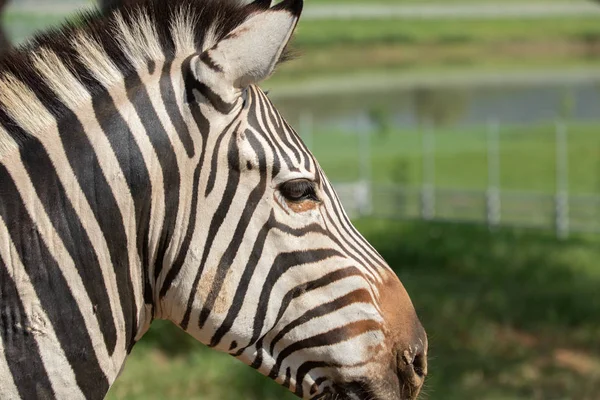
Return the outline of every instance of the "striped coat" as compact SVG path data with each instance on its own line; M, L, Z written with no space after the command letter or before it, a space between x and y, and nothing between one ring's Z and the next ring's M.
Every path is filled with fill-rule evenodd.
M302 398L415 399L426 375L427 339L405 289L385 262L352 226L321 167L257 84L268 77L282 57L302 11L302 0L287 0L274 7L262 0L248 5L216 0L138 0L104 15L90 14L68 26L39 37L0 63L0 383L0 399L36 398L101 399L117 377L129 352L155 319L168 319L205 344L234 356L283 385Z

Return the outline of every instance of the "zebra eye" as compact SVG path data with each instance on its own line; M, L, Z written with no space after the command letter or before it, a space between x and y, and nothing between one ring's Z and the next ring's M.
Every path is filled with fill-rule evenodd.
M306 179L297 179L282 183L279 187L280 192L287 201L294 202L299 202L307 200L319 201L315 191L315 187L313 182Z

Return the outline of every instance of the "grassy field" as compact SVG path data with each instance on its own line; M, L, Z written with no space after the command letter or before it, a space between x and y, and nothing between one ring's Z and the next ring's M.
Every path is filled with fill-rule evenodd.
M502 400L506 399L551 400L567 399L594 400L600 391L600 321L600 297L596 294L600 283L600 270L597 265L600 254L599 238L577 237L561 243L549 236L504 229L493 234L482 228L440 224L398 223L363 219L356 224L394 268L407 288L430 337L430 374L426 386L426 400ZM283 400L292 398L279 387L233 359L206 349L175 329L159 323L135 349L122 375L109 394L109 399L157 399L178 398L210 400Z
M453 19L427 20L404 20L400 19L380 20L326 21L304 21L300 24L296 40L297 45L304 48L317 47L332 44L368 44L375 43L428 44L450 44L464 42L484 42L491 43L528 40L554 40L562 38L577 40L589 40L600 39L600 17L586 17L547 18L527 20L515 19L457 20Z
M361 70L386 71L439 70L446 68L494 68L500 70L517 66L536 68L576 65L597 65L600 61L600 17L573 17L573 18L521 20L506 19L465 21L449 19L440 20L324 21L302 21L294 45L301 57L281 67L275 79L300 79L306 75L334 75L354 73Z
M507 127L500 130L501 187L506 190L523 190L553 193L555 189L556 154L555 127L550 124L537 127ZM436 149L435 154L436 174L436 185L442 188L485 189L488 185L486 127L479 128L443 129L435 132ZM372 181L379 183L397 183L415 185L422 184L422 135L416 131L391 131L383 134L373 134L370 141L372 169ZM600 193L600 125L571 124L569 128L570 190L574 193ZM315 133L312 138L314 154L330 178L335 181L356 181L360 176L358 161L361 142L359 136L340 133Z
M281 67L276 79L297 79L305 75L350 73L360 70L388 70L411 69L416 70L458 66L467 67L487 67L504 68L516 65L530 67L600 63L600 17L575 17L523 20L514 19L470 20L411 20L301 21L294 46L302 57ZM20 42L38 30L57 24L67 17L14 11L3 16L6 27L13 40Z
M425 398L445 400L565 399L596 400L600 391L600 297L597 292L600 285L600 240L596 237L575 237L562 243L545 234L506 230L489 233L486 229L466 226L362 220L357 225L394 268L409 291L430 338L430 369ZM282 79L294 79L307 74L336 74L361 70L404 69L441 71L449 66L487 67L502 68L508 65L563 65L598 62L600 51L600 20L580 17L566 19L459 21L358 21L352 22L302 21L295 45L303 57L281 68ZM158 322L137 347L107 399L288 400L292 396L248 367L227 356L209 350L166 323ZM511 128L502 131L501 154L503 189L554 191L554 133L551 125L530 130ZM436 133L436 184L441 187L482 189L487 185L485 128L463 130L442 129ZM392 131L374 136L371 141L373 179L377 182L419 184L422 179L421 139L418 132ZM571 126L569 147L571 188L574 193L597 193L600 189L600 126L579 124ZM313 135L313 150L330 177L336 180L355 180L360 172L356 166L358 138L334 132ZM37 30L60 22L64 17L9 12L4 19L13 38L20 40ZM382 2L429 3L435 0L378 0ZM343 0L312 0L335 3Z

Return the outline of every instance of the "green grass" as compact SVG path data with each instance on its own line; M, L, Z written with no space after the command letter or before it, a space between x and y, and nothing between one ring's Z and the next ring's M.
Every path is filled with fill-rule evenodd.
M41 31L57 26L64 22L67 16L57 15L50 15L34 13L16 12L10 12L3 15L2 21L10 39L17 43L21 42L35 33Z
M437 69L457 66L466 67L489 67L502 68L526 65L535 67L597 63L600 59L600 18L596 16L575 16L566 18L514 19L457 20L451 19L429 20L405 20L301 21L294 45L303 57L282 67L276 79L297 79L306 75L325 74L336 74L372 70L376 71ZM13 40L20 42L37 31L60 24L67 16L18 12L14 11L3 15L6 28Z
M556 150L554 125L544 125L537 127L502 127L500 135L501 187L506 190L521 190L551 193L555 192ZM485 189L488 185L486 127L462 129L441 129L435 132L436 149L435 154L435 183L440 188ZM422 135L416 131L392 131L385 134L373 134L370 141L372 170L372 181L379 183L395 183L418 185L422 183ZM600 126L593 124L571 124L569 128L570 188L572 193L590 194L600 192ZM358 160L361 143L357 135L338 133L315 133L312 138L312 151L332 181L356 181L360 175Z
M355 73L359 71L396 71L400 72L458 68L466 69L493 68L500 70L517 67L541 68L580 65L596 65L600 59L600 17L579 17L524 20L506 19L478 20L393 20L317 21L304 21L300 24L294 45L302 56L282 67L274 79L296 80L308 75L334 75Z
M291 399L295 398L283 388L261 376L254 370L231 357L214 351L195 341L189 336L171 324L164 321L156 321L151 330L134 349L126 365L125 370L111 390L107 399L148 400L168 399L211 400L260 400Z
M356 225L388 261L406 286L430 338L430 375L426 384L426 398L445 400L565 399L594 400L600 391L600 345L597 339L600 334L600 297L596 294L600 283L600 270L596 262L600 257L600 240L596 237L577 237L561 243L548 235L515 230L499 230L492 234L484 228L442 224L409 223L363 220ZM122 375L111 391L108 399L157 399L178 398L212 400L283 400L292 398L275 384L227 356L213 352L193 342L174 328L159 323L135 349Z
M396 270L405 285L430 336L431 374L428 385L431 399L596 399L600 389L600 347L597 340L600 329L597 314L600 309L600 297L594 295L600 279L598 239L579 237L567 242L560 242L542 234L505 230L492 234L484 228L451 225L416 223L412 224L364 221L357 225Z
M574 40L600 40L600 17L576 17L533 19L503 19L469 20L442 19L438 20L403 20L399 19L379 20L327 21L303 21L299 26L296 43L301 48L319 47L329 44L358 44L381 43L422 44L450 44L464 42L484 42L489 43L531 41L536 40L551 41L559 38Z

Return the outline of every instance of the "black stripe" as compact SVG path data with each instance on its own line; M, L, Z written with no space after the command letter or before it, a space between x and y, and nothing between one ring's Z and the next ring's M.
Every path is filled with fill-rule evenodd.
M253 111L261 117L257 119L262 121L262 129L260 125L255 127L263 136L270 136L273 144L278 148L279 152L289 171L298 172L299 170L289 156L287 152L288 150L281 145L282 139L280 132L272 132L271 126L274 122L269 118L273 116L269 112L272 106L267 103L264 98L266 96L260 96L256 89L257 108L256 106ZM250 123L253 119L248 119ZM277 137L273 136L276 133Z
M63 351L74 372L77 383L87 399L101 399L109 389L108 380L101 369L81 312L93 313L93 310L81 310L70 289L57 263L53 258L25 207L22 199L11 177L5 167L0 164L0 199L0 216L4 220L28 275L52 326Z
M220 292L228 272L231 267L243 240L250 221L264 194L267 186L266 177L266 172L261 178L260 183L252 191L249 196L244 209L235 229L233 236L218 265L213 284L207 297L200 314L199 325L201 329L210 315L211 311Z
M233 300L226 317L211 339L210 344L213 347L217 346L225 335L230 330L242 307L244 299L249 289L250 282L255 271L263 251L267 236L275 220L273 212L271 212L269 219L263 226L255 239L253 248L235 293ZM230 351L235 350L233 347Z
M348 244L355 252L357 252L356 248L352 246L352 243L347 241L343 236L342 231L336 228L337 232L329 228L329 226L325 226L323 229L324 234L337 246L345 253L346 257L355 261L356 261L357 265L368 267L372 267L374 269L373 265L360 258L348 250L348 247L344 243ZM327 218L324 218L325 224L328 220L331 221L333 226L333 219L328 210L325 207L324 212L324 216Z
M260 108L260 104L257 104L257 98L254 91L248 91L249 94L246 107L251 108L247 115L247 120L248 124L252 129L260 134L266 140L273 155L272 176L275 177L278 175L281 169L281 164L276 150L271 139L268 134L262 134L263 130L258 120L258 111Z
M211 57L209 51L206 51L201 54L200 59L206 66L214 71L219 73L223 72L223 68L214 62L214 61Z
M208 296L200 316L200 327L202 327L209 315L222 286L227 274L242 243L247 228L253 215L265 193L267 186L267 161L264 149L258 140L251 131L246 131L246 137L258 158L260 180L258 184L249 195L246 205L236 227L234 235L220 262L214 279L214 283ZM241 306L251 278L260 256L252 252L251 259L247 264L226 319L210 341L210 347L218 345L224 334L230 329ZM256 243L264 243L266 236L265 232L262 228ZM257 249L255 245L254 250L262 252L262 247Z
M283 361L294 353L306 349L334 345L370 331L381 330L380 324L371 320L362 320L347 324L347 325L295 342L278 354L276 362L268 376L273 379L277 378ZM297 373L297 382L295 394L300 397L303 397L303 389L301 383L305 377Z
M239 156L236 141L236 136L232 133L229 145L229 149L228 156L230 165L228 171L228 176L225 191L217 209L212 218L203 252L202 258L192 286L192 290L189 297L186 312L180 325L185 331L188 326L192 308L201 276L203 272L214 241L220 228L224 221L231 206L239 182L240 176Z
M124 321L126 342L129 347L137 329L137 314L128 253L128 240L123 223L124 219L113 193L100 166L97 154L89 141L79 120L70 110L63 110L64 118L59 122L58 127L63 147L73 171L107 243L113 270L115 275ZM114 350L114 343L108 347L110 356ZM99 285L98 281L92 281L92 284ZM104 303L101 303L98 308L104 308ZM108 302L105 307L109 307Z
M342 216L344 213L342 206L338 201L337 197L326 181L323 185L323 190L325 194L330 200L331 208L333 209L335 217L337 217L337 222L327 208L323 208L327 218L338 231L338 237L346 243L349 248L356 254L351 256L355 259L359 260L360 264L376 272L377 268L377 263L374 263L373 260L368 260L370 254L356 247L359 246L359 241L355 240L352 234L345 225Z
M151 184L149 173L147 169L140 149L128 125L120 114L117 107L108 93L105 91L93 97L93 106L96 117L104 134L108 140L118 161L120 168L123 173L133 199L137 232L137 240L136 247L142 263L142 270L145 276L149 262L149 228L151 208L150 190ZM153 299L148 277L144 276L144 295L146 304L152 304ZM133 343L136 328L135 324L128 342Z
M237 130L238 130L241 123L238 122L233 132L230 132L231 126L236 122L235 120L226 127L216 140L211 159L210 170L206 188L205 191L205 197L207 197L211 194L215 184L218 170L219 152L221 149L221 144L226 135L229 134L234 135Z
M291 370L288 366L288 368L286 368L286 373L284 383L283 381L282 386L289 389L290 388L291 378L292 372L291 374Z
M66 194L64 187L57 174L54 166L42 144L36 139L31 139L26 148L21 149L21 158L38 196L54 228L70 256L81 279L92 304L96 307L95 314L108 351L113 354L116 344L116 330L110 305L110 301L99 262L92 243L79 217Z
M303 397L303 391L302 384L298 385L298 382L303 382L305 377L311 370L315 369L330 368L334 368L338 369L343 366L332 363L321 361L306 361L301 364L296 373L296 388L295 395ZM313 391L316 391L321 384L329 380L330 379L321 377L317 379L311 387L310 395L314 395ZM327 386L321 394L311 397L311 399L320 399L322 394L331 393L331 391ZM336 397L325 397L327 399L334 398Z
M308 171L312 171L311 164L310 163L313 159L309 149L305 145L300 137L290 124L288 124L287 121L283 120L284 125L286 129L290 134L292 140L298 149L300 149L304 159L304 168ZM314 174L317 175L319 174Z
M196 225L197 210L198 206L199 190L198 188L202 163L199 162L194 173L192 191L193 189L192 195L191 210L186 234L182 243L181 248L172 266L169 270L162 285L159 296L163 298L166 294L175 278L177 277L182 268L189 249Z
M163 220L162 229L158 246L153 277L155 281L162 271L164 260L176 227L176 222L179 206L179 199L181 179L174 149L158 115L152 104L145 86L137 74L131 74L125 81L127 95L142 123L146 131L147 136L155 151L162 171L163 177L162 187L164 191L165 213Z
M333 209L338 220L336 227L342 226L343 231L339 232L342 239L358 254L365 257L365 266L369 266L376 272L378 267L385 267L383 259L374 255L369 249L364 246L366 240L359 234L357 232L349 220L337 196L327 181L323 185L323 189L325 193L329 198ZM326 210L327 216L330 213ZM334 223L333 219L330 220Z
M253 330L253 334L248 346L256 343L260 336L266 319L271 294L275 285L281 276L282 276L289 270L300 265L318 262L337 256L342 256L337 251L330 249L317 249L313 250L304 250L282 253L278 254L274 261L264 282L257 306L257 309L254 317ZM237 354L242 354L245 348L240 350ZM254 363L252 367L257 367ZM263 352L258 351L259 355Z
M236 104L227 102L219 95L212 90L212 89L202 82L196 80L192 83L191 87L196 90L210 102L216 110L223 114L228 114L232 111Z
M353 238L358 244L367 254L374 264L384 268L386 268L385 262L374 247L358 232L344 211L340 200L328 181L324 179L323 187L332 201L333 208L335 209L340 222L344 227L344 229L348 235L345 235L344 238ZM340 209L340 212L336 211Z
M300 229L292 229L287 226L277 222L273 212L271 212L269 219L262 228L255 242L251 257L242 276L242 279L238 288L228 315L223 324L215 336L218 334L223 336L232 325L234 320L243 304L242 300L246 293L253 273L260 259L268 233L272 229L277 229L293 237L300 237L305 235L310 232L324 233L319 224L313 224ZM262 347L264 336L259 339L253 338L247 346L237 351L234 355L239 357L245 350L245 349L256 342L258 348ZM281 308L275 323L276 324L287 307L286 303L289 293L284 298ZM307 290L312 286L308 283ZM261 357L260 351L257 357ZM257 369L259 366L253 365Z
M263 93L265 92L259 91L260 95L263 101L266 105L266 108L269 112L270 118L274 125L276 125L276 130L281 140L285 146L293 152L298 164L301 162L301 158L300 151L301 147L298 142L291 143L290 138L293 142L294 133L286 123L269 98Z
M31 325L20 297L17 286L8 272L8 267L0 256L0 334L6 362L16 386L22 399L49 399L56 398L39 352L39 347L31 330Z
M12 129L15 125L14 121L0 108L0 123L3 127L5 132L14 140L19 147L21 147L29 140L33 137L29 133L24 130L20 129Z
M355 267L349 267L331 272L316 280L303 284L297 286L286 294L280 305L280 309L273 325L277 325L280 320L292 301L293 300L309 292L329 285L339 280L347 278L351 276L362 276L362 273ZM274 352L275 341L271 341L269 354L273 354Z
M278 332L271 342L270 347L272 355L275 347L280 340L288 333L295 328L312 320L340 310L352 304L363 302L361 303L373 302L370 293L364 289L359 289L307 311L301 316L288 324Z
M294 342L284 349L279 353L275 364L268 376L274 380L279 374L279 370L284 360L294 353L299 351L316 347L331 346L346 341L351 338L374 330L380 330L381 326L377 322L369 320L359 320L361 321L352 322L340 327Z
M162 285L159 296L164 297L171 286L173 282L180 272L188 252L195 229L197 214L197 206L199 191L199 182L206 155L207 140L210 129L210 123L202 113L199 104L193 102L189 104L190 111L202 137L201 151L197 169L195 173L194 180L192 204L192 209L188 224L188 229L180 250ZM189 71L189 65L192 57L188 57L184 62L182 66L182 75L185 76Z
M192 158L195 154L195 150L193 141L187 125L178 107L177 96L173 87L173 76L171 76L172 61L171 61L164 64L160 81L160 88L162 100L167 109L169 118L170 118L178 136L186 151L187 157Z

